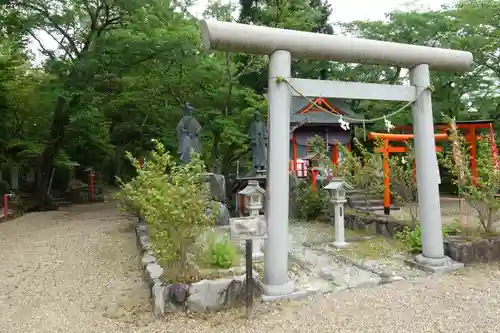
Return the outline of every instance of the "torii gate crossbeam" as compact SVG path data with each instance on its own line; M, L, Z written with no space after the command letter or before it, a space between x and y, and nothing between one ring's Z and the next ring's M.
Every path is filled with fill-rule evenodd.
M289 163L289 136L290 106L292 90L288 84L295 84L305 90L304 95L309 96L316 94L325 97L397 100L413 100L412 112L415 140L415 150L420 218L422 234L422 254L415 256L415 263L421 267L434 271L450 269L451 263L449 258L445 257L443 244L438 179L435 170L437 163L435 151L434 134L429 69L452 71L465 71L470 68L473 58L469 52L321 34L234 23L202 20L200 24L204 44L207 49L230 52L242 52L270 56L268 89L269 121L268 167L266 216L268 236L265 242L264 284L265 294L272 296L285 296L296 290L288 275ZM395 66L410 69L410 87L398 85L379 85L350 82L338 82L295 79L291 77L291 58L324 60ZM321 86L333 88L319 91Z

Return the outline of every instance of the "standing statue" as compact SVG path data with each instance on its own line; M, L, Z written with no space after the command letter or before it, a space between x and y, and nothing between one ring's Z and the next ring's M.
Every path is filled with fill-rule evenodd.
M184 115L177 125L177 133L179 141L179 148L178 152L180 155L180 159L185 163L190 163L190 154L192 151L197 152L201 152L201 146L199 137L202 127L193 115L192 115L195 110L190 104L186 103L184 107Z
M252 159L253 161L253 166L256 171L264 171L266 168L266 156L267 134L266 125L261 120L259 112L254 112L254 121L250 125L249 132L249 136L251 144L253 155Z

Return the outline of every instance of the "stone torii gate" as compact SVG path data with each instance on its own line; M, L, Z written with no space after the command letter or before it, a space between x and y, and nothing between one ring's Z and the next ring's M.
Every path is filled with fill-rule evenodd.
M297 90L305 96L350 99L365 99L395 101L412 101L412 115L414 132L419 208L422 236L422 253L415 257L414 263L431 271L447 270L453 267L453 262L444 255L438 181L436 170L437 162L435 151L434 134L429 69L449 71L465 71L470 68L473 58L471 53L460 51L313 33L234 23L202 20L200 24L205 49L232 52L239 52L270 56L268 90L269 115L268 176L267 182L268 200L266 213L268 237L265 243L264 284L266 296L285 296L294 292L295 286L288 276L289 166L289 129L291 96L298 96ZM308 59L395 66L410 69L410 86L351 82L310 80L291 77L291 58Z

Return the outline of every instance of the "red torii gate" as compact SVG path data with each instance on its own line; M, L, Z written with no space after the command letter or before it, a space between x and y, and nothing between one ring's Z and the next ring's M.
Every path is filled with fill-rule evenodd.
M469 155L470 153L470 164L472 175L472 180L474 184L478 175L476 158L477 154L477 141L480 136L479 131L481 129L488 129L491 142L492 157L498 167L500 167L498 160L498 154L497 147L495 142L493 126L493 120L472 120L468 121L456 121L456 128L465 131L464 137L470 148ZM450 127L450 124L439 123L441 124L435 124L435 130L446 134ZM395 130L409 131L413 131L413 125L403 125L401 126L396 126Z
M389 216L390 212L391 198L390 187L390 174L389 157L391 153L404 153L408 151L408 147L396 146L391 146L389 141L404 142L410 140L414 138L414 134L402 134L382 133L370 132L367 137L371 140L375 140L380 139L384 141L384 145L376 149L376 151L383 153L384 181L384 213ZM435 141L448 140L448 135L445 133L441 134L435 134ZM436 151L441 151L443 147L439 146L436 146Z

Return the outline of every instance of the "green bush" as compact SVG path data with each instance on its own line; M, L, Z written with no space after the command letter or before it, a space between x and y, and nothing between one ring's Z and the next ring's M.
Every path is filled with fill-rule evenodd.
M418 224L413 228L407 227L406 225L402 231L397 233L395 237L405 245L411 253L416 253L421 252L422 248L421 237L421 232L420 225Z
M397 233L395 237L405 245L411 253L416 253L421 252L422 248L421 237L421 231L420 224L416 224L414 228L407 227L406 225L402 232ZM443 239L450 235L454 235L460 233L459 225L455 224L449 225L444 225L442 229Z
M157 144L156 148L148 162L143 168L137 168L137 175L129 182L125 183L120 180L121 190L118 196L121 200L121 206L133 214L139 214L147 220L152 247L161 265L177 269L182 277L182 270L189 270L188 253L196 241L208 226L213 225L214 218L218 212L218 205L211 200L209 191L203 185L205 166L197 154L193 154L190 163L184 164L177 164L174 157L167 152L162 144ZM138 165L137 161L128 152L127 155L133 165Z
M239 259L238 252L236 247L230 240L227 236L224 237L218 241L215 232L212 232L208 237L206 245L203 252L203 258L206 263L207 264L212 267L224 268L228 268L232 267L236 264Z
M328 194L326 190L319 188L315 191L314 190L313 184L307 183L301 183L298 188L298 192L296 196L295 201L298 217L302 219L309 220L316 220L322 217L326 216L329 207Z

